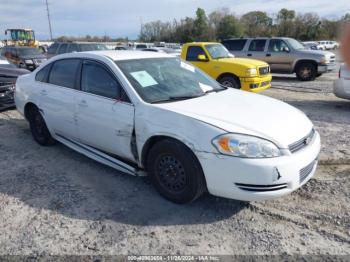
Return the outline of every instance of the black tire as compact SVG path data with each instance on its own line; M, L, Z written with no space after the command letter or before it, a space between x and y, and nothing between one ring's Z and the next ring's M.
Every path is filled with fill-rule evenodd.
M190 149L181 143L171 139L165 139L155 144L150 150L147 160L147 169L151 180L154 186L163 197L175 203L182 204L193 201L202 195L206 190L206 185L203 172L199 162L196 157Z
M315 80L317 73L317 69L315 65L311 63L307 62L303 63L302 63L297 66L296 71L297 78L302 81L311 81Z
M223 76L218 79L218 82L222 85L229 88L241 89L241 85L240 81L237 77L233 76Z
M29 122L32 135L35 141L39 144L45 146L53 145L56 142L52 137L47 127L44 119L41 114L37 108L33 108L29 113Z

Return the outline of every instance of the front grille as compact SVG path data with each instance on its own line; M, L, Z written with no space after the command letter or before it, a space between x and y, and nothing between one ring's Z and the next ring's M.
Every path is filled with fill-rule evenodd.
M305 137L294 143L290 145L289 146L289 150L292 152L290 153L294 153L302 149L308 145L312 140L315 134L315 130L313 128L312 131Z
M255 192L265 192L276 191L281 190L287 188L287 184L285 183L281 184L267 185L259 185L249 184L235 183L236 186L241 189L246 191Z
M260 67L259 70L259 74L262 75L266 75L270 73L270 67L268 66L264 67Z
M317 160L315 160L310 163L310 164L303 168L299 171L299 182L300 184L304 182L307 177L309 176L312 171L314 167L317 162Z

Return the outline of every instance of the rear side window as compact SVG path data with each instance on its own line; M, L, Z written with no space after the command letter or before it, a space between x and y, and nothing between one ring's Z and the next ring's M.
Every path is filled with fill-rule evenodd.
M80 60L78 59L66 59L62 60L59 60L55 62L54 63L51 70L49 78L49 83L60 86L71 88L75 88L76 77L78 72L78 69L80 64Z
M67 52L67 50L68 44L61 44L61 45L58 50L58 54L68 53Z
M192 46L188 47L186 60L189 61L198 61L198 55L205 55L206 57L205 51L201 48L203 47L195 46Z
M53 43L48 49L48 54L56 54L57 50L57 49L59 45L58 43Z
M244 47L247 41L246 39L238 39L236 40L229 40L223 41L223 44L228 50L233 51L239 51L243 50Z
M48 65L43 68L36 74L35 79L36 81L43 82L47 82L48 76L48 74L50 70L52 64L50 64Z
M263 52L265 48L266 40L258 39L260 40L252 40L249 47L249 51L259 52Z
M67 53L68 52L69 53L76 52L80 51L78 49L78 45L76 44L70 44L68 47Z
M81 83L81 87L82 91L109 98L115 99L119 99L121 96L121 86L107 69L99 63L91 61L84 61L82 70Z

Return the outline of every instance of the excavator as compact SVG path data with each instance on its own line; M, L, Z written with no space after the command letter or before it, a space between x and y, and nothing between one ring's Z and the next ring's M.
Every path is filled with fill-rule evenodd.
M5 30L5 35L8 35L8 39L4 41L5 45L24 46L35 47L35 48L39 47L39 42L35 39L35 35L33 30L31 29L9 29Z

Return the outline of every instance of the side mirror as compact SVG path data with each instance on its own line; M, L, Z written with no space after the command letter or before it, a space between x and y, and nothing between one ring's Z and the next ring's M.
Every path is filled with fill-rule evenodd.
M208 62L209 61L207 57L205 55L201 54L199 56L198 54L197 60L203 62Z
M283 47L282 51L288 53L290 52L290 49L287 47Z

